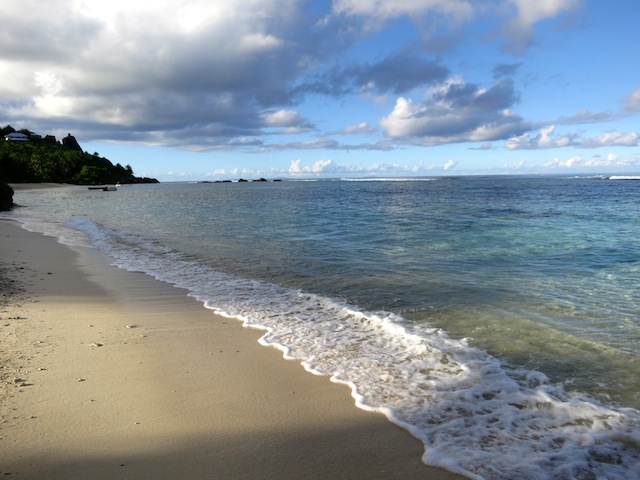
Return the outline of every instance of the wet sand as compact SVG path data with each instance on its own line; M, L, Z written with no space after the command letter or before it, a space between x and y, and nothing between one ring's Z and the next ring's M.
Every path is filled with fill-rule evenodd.
M262 332L245 328L238 321L217 316L180 290L139 273L126 272L109 265L109 259L94 250L63 246L53 238L25 231L15 222L0 219L0 474L8 478L33 479L177 479L447 479L462 478L441 469L428 467L421 462L422 444L382 415L357 409L347 387L306 372L298 362L284 360L280 351L256 343Z

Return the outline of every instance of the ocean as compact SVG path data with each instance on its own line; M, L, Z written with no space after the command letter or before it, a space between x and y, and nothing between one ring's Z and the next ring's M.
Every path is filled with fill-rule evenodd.
M350 385L357 407L381 412L425 443L424 461L477 479L640 479L640 177L574 176L457 177L222 183L166 183L155 185L122 185L114 193L75 187L17 191L14 200L22 206L1 215L19 220L25 228L58 237L63 243L93 247L111 256L119 268L141 272L185 289L212 311L265 331L260 343L280 348L286 358L301 361L307 370Z

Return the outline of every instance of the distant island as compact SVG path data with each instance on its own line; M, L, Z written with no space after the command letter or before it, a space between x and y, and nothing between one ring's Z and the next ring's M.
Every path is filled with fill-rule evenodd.
M52 135L41 136L26 129L17 131L8 125L0 129L0 183L67 183L81 185L90 185L146 183L159 183L157 179L135 176L130 165L112 164L112 162L96 153L91 154L83 151L75 138L71 134L59 141Z

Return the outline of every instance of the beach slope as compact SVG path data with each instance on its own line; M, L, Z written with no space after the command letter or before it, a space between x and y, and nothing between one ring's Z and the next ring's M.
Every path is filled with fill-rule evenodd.
M92 250L63 246L53 238L26 231L14 222L0 219L0 472L5 478L36 479L146 479L204 478L221 479L448 479L461 478L446 471L425 466L420 459L424 446L407 432L390 423L383 415L357 409L347 387L305 372L298 362L284 360L278 350L260 346L257 342L261 332L244 328L238 321L217 316L183 291L139 273L126 272L109 265L109 259Z

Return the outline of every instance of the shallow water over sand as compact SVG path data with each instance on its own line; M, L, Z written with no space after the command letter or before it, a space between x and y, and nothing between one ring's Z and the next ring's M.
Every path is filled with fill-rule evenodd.
M639 413L640 387L640 182L596 178L460 177L403 181L343 181L212 184L174 184L123 186L116 192L95 192L79 187L19 192L21 208L12 213L34 229L61 236L69 243L88 243L112 255L119 266L147 273L187 288L210 308L269 331L263 341L278 346L291 357L303 360L308 369L350 384L361 407L378 409L422 439L428 449L424 461L491 478L589 478L586 472L624 479L638 470Z

